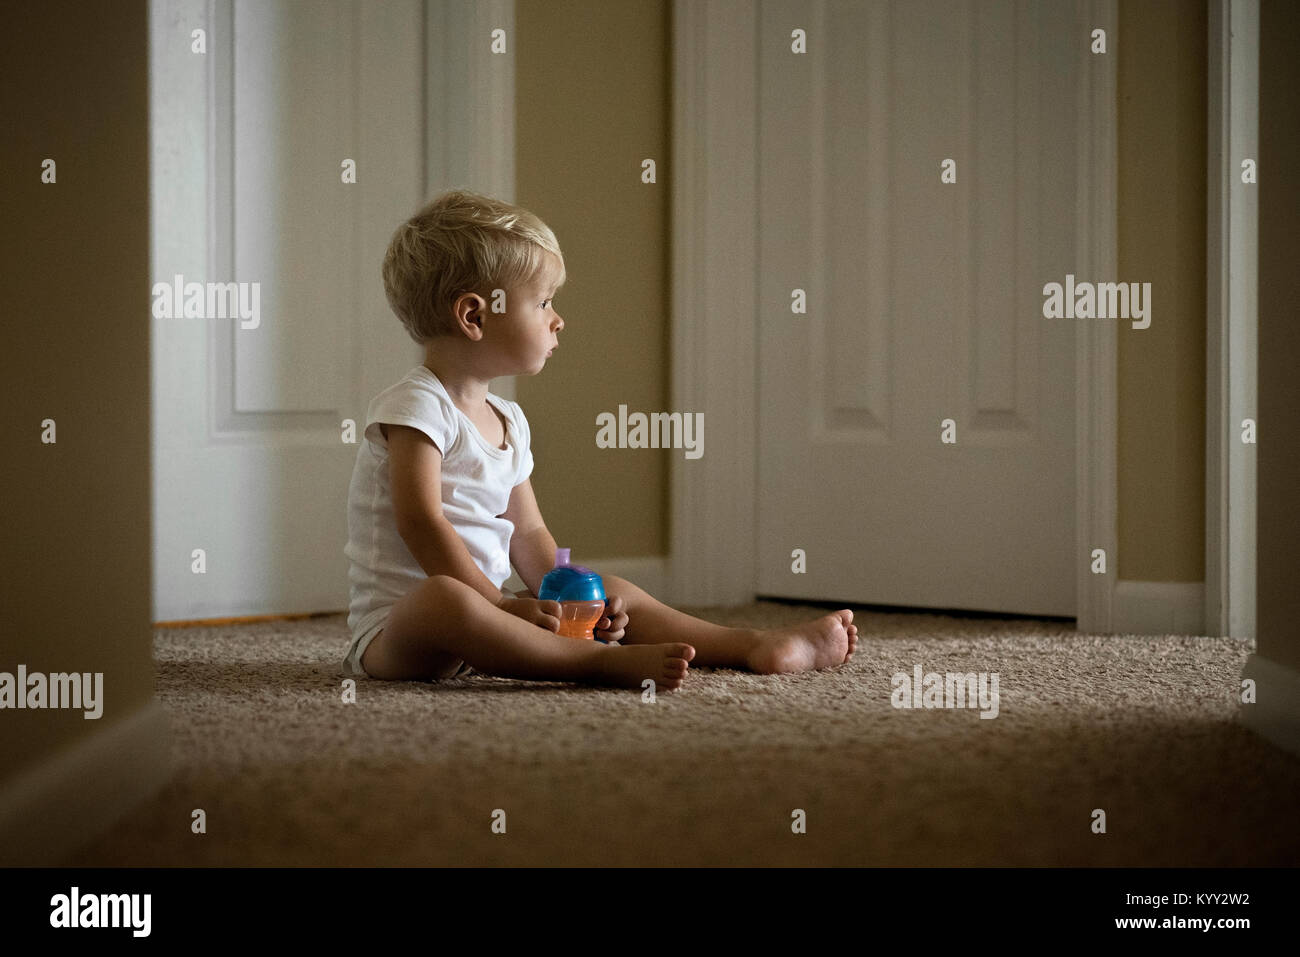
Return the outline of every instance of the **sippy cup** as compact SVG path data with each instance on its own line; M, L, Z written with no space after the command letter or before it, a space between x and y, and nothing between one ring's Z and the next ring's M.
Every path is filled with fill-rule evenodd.
M569 564L570 548L557 548L554 568L544 576L538 596L539 600L555 600L561 603L559 635L576 638L594 639L593 627L605 613L606 599L600 575L589 568Z

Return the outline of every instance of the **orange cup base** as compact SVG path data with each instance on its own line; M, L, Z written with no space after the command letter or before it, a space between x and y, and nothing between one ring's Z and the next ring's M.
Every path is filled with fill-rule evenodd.
M602 599L592 601L561 601L561 609L559 633L566 637L594 640L594 626L604 615L605 603Z

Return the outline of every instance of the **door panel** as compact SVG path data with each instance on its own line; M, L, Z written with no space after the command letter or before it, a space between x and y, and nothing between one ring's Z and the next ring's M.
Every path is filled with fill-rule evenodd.
M259 283L259 321L219 318L153 318L154 620L334 610L347 608L346 497L369 399L420 361L420 353L387 307L380 276L381 256L395 226L418 207L424 188L423 8L418 0L380 4L157 0L151 5L151 156L153 275L162 281ZM192 52L191 32L206 30L206 53ZM356 162L356 183L341 181L343 160ZM343 422L356 422L355 442L344 441ZM194 552L202 548L207 568L196 574Z
M1043 283L1063 282L1074 254L1076 44L1085 36L1070 5L1032 2L908 2L896 3L764 3L760 12L759 591L766 595L930 607L1063 615L1075 614L1074 329L1071 321L1042 318ZM791 30L808 30L808 53L791 53ZM793 289L807 292L807 314L791 311ZM941 183L942 163L956 163L956 184ZM955 424L956 444L941 443L941 422ZM806 573L791 570L794 549L806 552Z

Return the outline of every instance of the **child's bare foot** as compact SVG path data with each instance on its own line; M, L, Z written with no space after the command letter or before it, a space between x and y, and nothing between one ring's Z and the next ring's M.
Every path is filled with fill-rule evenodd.
M620 645L608 647L601 660L602 673L608 683L628 687L640 688L644 680L648 678L654 681L657 690L676 690L682 683L689 669L689 661L695 657L695 649L690 644L677 643Z
M757 632L759 644L748 656L748 668L759 673L790 673L835 667L848 661L857 645L857 627L852 623L853 613L848 609L841 610L795 627Z

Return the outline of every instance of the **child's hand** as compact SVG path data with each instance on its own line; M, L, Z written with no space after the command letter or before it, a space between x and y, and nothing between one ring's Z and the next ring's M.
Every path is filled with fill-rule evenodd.
M503 597L498 603L498 607L524 620L551 631L559 633L561 608L559 601L519 597Z
M621 597L607 595L605 615L596 624L593 631L595 638L605 642L618 642L624 635L624 629L628 621L628 615L623 611L625 604Z

